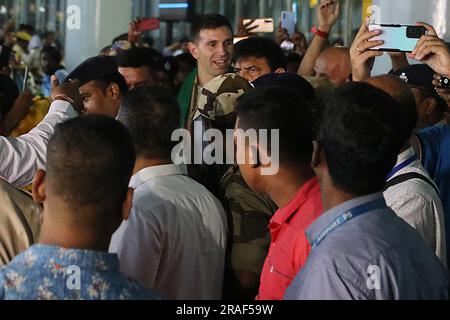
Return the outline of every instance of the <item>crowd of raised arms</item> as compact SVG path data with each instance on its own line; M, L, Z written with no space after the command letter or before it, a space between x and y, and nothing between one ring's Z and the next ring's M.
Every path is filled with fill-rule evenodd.
M30 26L8 23L3 27L0 51L0 299L175 300L444 299L449 299L450 231L450 92L441 81L450 77L450 47L428 23L417 23L427 30L411 53L387 53L393 65L383 75L371 76L374 61L384 52L371 49L383 44L364 21L350 48L332 44L329 37L341 11L335 0L322 0L317 10L317 25L310 43L300 31L290 35L280 27L275 39L250 35L241 21L236 35L226 17L216 14L197 16L191 24L190 37L159 52L152 47L152 41L136 31L139 18L130 24L128 33L114 39L113 43L72 70L65 70L62 50L51 31L40 38ZM283 50L286 40L294 44L293 50ZM234 36L245 37L234 45Z

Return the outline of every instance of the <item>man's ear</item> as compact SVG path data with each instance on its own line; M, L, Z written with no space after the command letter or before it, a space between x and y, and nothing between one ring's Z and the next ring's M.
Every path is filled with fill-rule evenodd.
M122 214L123 220L128 220L131 212L132 204L133 197L134 191L132 188L128 188L125 200L122 207Z
M188 44L188 48L192 56L197 60L198 60L199 56L198 52L198 48L196 44L192 42L189 42Z
M275 74L279 74L286 73L286 70L283 68L279 68L274 71Z
M262 166L260 159L261 147L258 143L257 145L249 145L247 151L248 149L248 154L249 164L250 164L252 168L257 168Z
M119 86L115 83L111 83L109 87L108 86L108 90L113 100L115 100L119 99L120 95L120 90Z
M45 182L46 172L42 170L38 170L35 175L34 182L33 180L32 190L33 200L37 203L41 204L42 203L46 200L46 193Z
M313 169L315 169L319 167L324 161L324 156L323 149L321 145L318 141L313 141L313 151L311 165Z
M436 110L437 106L437 102L436 98L432 97L428 97L430 98L427 98L423 101L424 111L426 115L430 115L434 113Z

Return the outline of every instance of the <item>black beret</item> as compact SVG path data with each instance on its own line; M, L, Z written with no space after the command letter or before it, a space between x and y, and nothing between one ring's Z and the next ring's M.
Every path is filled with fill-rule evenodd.
M416 65L411 65L405 68L400 69L393 72L394 75L398 77L412 87L417 87L425 89L434 90L434 86L432 83L435 72L427 65L423 64L414 64Z
M438 106L441 110L446 111L447 109L447 103L439 96L433 83L435 71L427 65L423 64L415 64L408 67L397 70L392 73L407 83L410 87L424 90L428 91L436 98Z
M298 90L302 97L309 101L316 99L315 91L313 87L307 80L300 76L296 74L292 73L273 73L271 74L264 75L253 81L252 83L255 88L262 88L274 86L285 86L293 88Z
M118 67L113 57L106 56L97 56L88 59L81 64L66 77L65 82L67 82L70 80L79 79L79 85L81 86L91 81L107 77L114 76L118 76L122 77L118 71Z

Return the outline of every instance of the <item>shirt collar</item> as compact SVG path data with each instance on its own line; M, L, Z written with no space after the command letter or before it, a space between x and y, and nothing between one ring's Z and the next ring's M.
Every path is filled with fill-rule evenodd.
M119 262L117 254L112 254L107 252L76 249L69 249L57 246L41 245L32 245L28 250L23 253L23 257L26 263L28 261L37 260L47 264L52 264L62 267L77 266L82 270L86 270L100 272L119 272Z
M279 224L283 224L290 219L293 214L297 213L299 209L308 199L312 197L315 193L320 192L320 187L318 181L316 177L315 177L306 182L291 201L283 208L279 209L273 217L272 222Z
M172 164L168 165L164 165L148 167L141 170L131 177L129 186L135 189L144 183L152 179L159 177L171 176L176 175L187 175L188 173L186 165L179 165Z
M339 205L333 208L319 216L313 224L307 229L306 233L309 243L312 244L321 233L333 222L341 215L361 205L375 200L379 198L383 198L383 193L377 193L353 199Z
M396 163L395 167L401 164L412 157L416 155L414 150L412 146L405 151L400 154L397 159L397 163Z

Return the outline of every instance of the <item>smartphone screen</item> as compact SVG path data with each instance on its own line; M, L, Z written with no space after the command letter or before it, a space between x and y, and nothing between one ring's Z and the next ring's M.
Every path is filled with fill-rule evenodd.
M160 20L157 18L147 18L149 19L142 20L137 27L137 30L140 32L150 31L157 30L160 28Z
M372 48L371 50L385 51L404 52L412 52L416 46L421 36L426 35L426 28L419 26L393 25L376 24L372 24L368 26L369 31L380 30L383 32L380 35L369 40L372 41L383 40L384 44L380 46Z
M281 26L282 28L287 30L289 35L292 36L295 31L295 16L294 12L288 11L283 11L281 15Z

